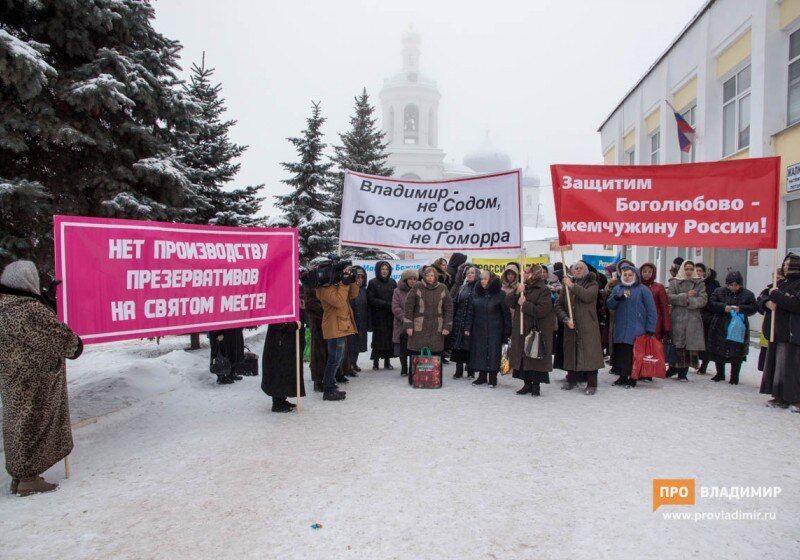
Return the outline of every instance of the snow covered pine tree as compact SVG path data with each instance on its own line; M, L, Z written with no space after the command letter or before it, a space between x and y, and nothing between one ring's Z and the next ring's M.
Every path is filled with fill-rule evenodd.
M282 181L293 189L288 194L276 196L276 206L284 213L271 221L271 225L282 227L296 227L299 231L300 259L302 264L307 264L314 258L328 253L336 248L338 235L330 235L336 224L327 212L328 206L325 194L325 190L330 180L332 163L323 163L325 145L321 128L325 120L321 115L320 102L312 102L312 114L307 120L307 126L300 137L287 138L289 142L295 146L300 161L281 163L282 167L291 174L290 178Z
M355 114L350 118L351 130L339 135L342 144L334 147L335 154L333 158L337 170L327 190L330 195L329 212L335 223L332 230L333 237L338 237L341 212L345 169L368 174L383 176L391 176L394 170L386 165L388 155L385 150L387 145L384 141L385 134L376 127L377 119L373 116L374 108L370 103L366 88L364 88L361 95L355 97ZM386 254L379 251L362 248L353 248L352 252L359 258L370 259L386 259Z
M246 151L247 146L233 144L228 137L229 130L236 124L235 120L220 120L226 110L225 101L220 95L222 87L219 83L212 85L211 80L214 69L205 67L205 52L199 65L193 64L189 84L184 86L184 92L201 108L197 120L197 129L190 139L179 144L178 151L181 161L187 169L187 175L199 192L209 203L209 207L198 210L191 220L193 223L234 226L261 226L265 220L256 216L263 198L258 195L263 185L249 186L240 189L224 190L225 185L233 179L240 169L240 164L233 161Z
M71 2L8 0L0 4L0 187L2 261L23 257L33 258L41 269L52 271L52 217L53 213L183 221L205 205L173 153L176 138L188 133L196 107L180 89L176 74L180 44L156 32L151 25L155 11L147 0L75 0Z

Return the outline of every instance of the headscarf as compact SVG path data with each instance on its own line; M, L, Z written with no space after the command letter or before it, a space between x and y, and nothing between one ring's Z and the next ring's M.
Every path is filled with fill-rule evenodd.
M41 296L39 275L35 265L31 260L18 260L7 265L0 276L0 285L36 296Z

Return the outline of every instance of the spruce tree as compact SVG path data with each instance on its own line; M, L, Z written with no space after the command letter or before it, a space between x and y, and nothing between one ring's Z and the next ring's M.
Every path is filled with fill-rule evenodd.
M329 211L335 222L332 232L334 236L338 237L342 203L345 170L349 170L378 176L391 176L394 170L386 165L388 155L385 150L387 145L384 141L384 134L377 126L377 119L374 115L374 108L371 103L365 87L360 95L355 97L354 114L350 119L351 128L348 132L339 134L341 144L334 147L334 160L337 170L328 188L330 198ZM352 253L361 258L381 258L386 254L379 251L361 248L353 248Z
M42 269L52 271L52 213L186 221L203 202L174 153L174 145L190 131L196 107L180 89L176 73L181 45L153 30L154 9L147 0L84 0L33 2L26 0L4 0L0 5L0 199L3 219L0 228L3 260L23 257L35 259Z
M335 225L327 211L329 207L325 194L330 180L332 163L324 161L324 150L326 145L323 141L322 126L326 119L321 116L320 102L312 102L312 112L302 136L287 139L296 149L298 156L298 162L283 162L282 167L292 176L282 181L292 189L288 194L276 197L276 206L282 211L282 215L272 220L273 225L287 227L296 227L299 231L299 246L301 262L307 264L316 257L324 255L336 249L337 239L330 234Z
M259 192L263 185L252 186L226 191L225 186L233 180L241 165L234 161L246 151L247 146L234 144L228 139L229 130L236 124L236 120L222 120L222 115L226 111L225 100L221 96L222 84L212 84L213 69L205 66L205 52L199 65L193 63L189 83L184 86L184 92L200 107L196 133L187 141L182 142L179 147L180 159L187 169L187 175L200 194L208 202L208 206L198 209L191 221L195 223L236 226L252 226L264 224L265 219L256 216L262 201Z

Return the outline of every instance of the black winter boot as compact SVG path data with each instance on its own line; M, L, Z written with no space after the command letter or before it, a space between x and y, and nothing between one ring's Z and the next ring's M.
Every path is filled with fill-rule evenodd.
M740 366L732 365L731 370L730 380L729 383L733 385L738 385L739 382Z
M464 364L457 361L456 366L456 370L453 379L458 379L463 378L464 368Z
M537 397L541 395L541 388L540 383L532 383L531 385L532 389L531 393L533 397Z
M533 385L529 382L524 382L524 384L522 388L515 392L519 395L524 395L532 393L533 389Z
M389 370L394 370L394 367L391 365L389 357L384 360L384 369Z
M376 371L380 369L380 368L379 360L377 359L374 360L373 361L373 367L372 369Z
M487 382L487 376L486 372L478 372L478 378L471 384L476 385L485 385Z
M469 378L473 378L475 377L475 373L474 370L468 368L467 371L467 377Z
M493 388L497 386L497 378L498 374L497 372L493 372L488 374L488 378L489 378L488 382L489 386Z
M615 386L624 386L628 385L628 378L625 376L620 375L618 379L612 384Z
M288 403L285 398L282 399L273 397L272 412L282 413L290 412L294 409Z
M314 381L313 384L313 388L314 392L324 392L324 388L323 383L322 381Z

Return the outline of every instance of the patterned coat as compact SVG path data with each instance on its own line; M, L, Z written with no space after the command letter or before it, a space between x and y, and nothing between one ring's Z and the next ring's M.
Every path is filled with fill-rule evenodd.
M73 448L67 393L65 358L76 358L82 351L81 339L65 325L59 322L53 311L35 296L0 295L0 362L0 393L3 405L3 433L6 467L13 478L22 479L38 476L67 456Z
M404 328L414 330L408 342L408 350L417 352L426 347L433 352L443 352L445 339L442 333L443 330L452 331L453 306L452 301L446 286L438 281L431 285L424 281L419 281L410 291L405 304L405 311Z

